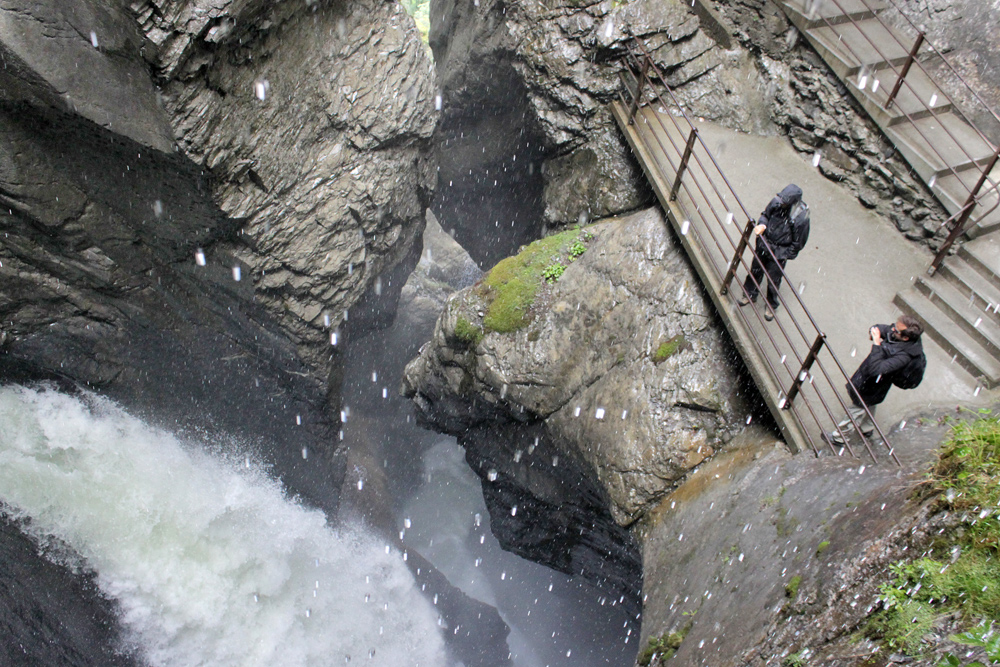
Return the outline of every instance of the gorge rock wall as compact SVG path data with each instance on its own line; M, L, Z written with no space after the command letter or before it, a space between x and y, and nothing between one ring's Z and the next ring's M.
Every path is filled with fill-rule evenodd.
M246 455L267 465L290 493L336 517L345 464L338 442L339 347L331 346L331 337L363 294L373 295L366 312L391 313L403 279L419 256L419 236L433 183L427 148L436 119L432 62L409 17L394 3L215 1L57 1L1 0L0 5L0 375L0 382L53 381L67 391L88 387L117 401L134 414L225 453ZM46 624L74 624L87 609L109 616L84 590L63 615L11 627L10 642L37 657ZM34 585L42 592L66 573L46 579L44 559L36 553ZM17 547L17 527L4 524L3 543ZM352 334L378 320L351 317Z
M744 379L696 277L658 211L651 209L576 231L583 250L555 282L545 282L528 310L530 323L513 333L490 332L488 325L493 296L483 282L453 295L436 325L432 339L406 368L402 389L415 400L420 416L433 428L457 435L471 465L481 475L494 530L503 545L565 571L585 572L601 582L634 595L639 570L633 541L624 529L655 505L681 477L727 443L750 412Z
M254 284L257 298L277 319L310 365L322 369L328 357L329 330L348 319L348 309L371 287L392 304L418 257L411 252L420 235L434 177L428 142L437 120L433 64L410 16L396 3L362 1L349 3L179 0L132 1L130 9L152 47L147 53L180 150L211 176L213 198L226 217L242 222L239 238L218 248L223 263L238 262ZM409 264L395 274L390 271L406 258Z
M443 92L443 115L436 142L442 165L435 209L445 229L455 228L462 243L476 259L487 266L513 251L520 243L540 236L547 227L588 221L636 209L651 202L651 192L614 122L607 105L619 95L624 48L632 35L643 37L672 85L680 88L696 113L725 120L748 131L767 128L770 122L759 76L746 50L725 50L709 37L688 3L678 2L502 2L498 0L444 0L432 4L431 39ZM488 203L506 188L508 199L529 204L515 220L476 211L475 204ZM490 252L475 235L489 236L496 219L513 227L515 236L505 253Z

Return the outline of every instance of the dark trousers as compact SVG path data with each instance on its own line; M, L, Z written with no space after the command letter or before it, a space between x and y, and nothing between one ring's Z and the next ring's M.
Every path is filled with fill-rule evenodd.
M767 301L773 311L779 306L778 293L782 279L781 269L786 265L787 260L780 260L776 263L769 252L758 244L757 257L752 264L750 272L744 283L744 287L749 298L755 300L759 293L758 285L762 283L765 273L768 279Z

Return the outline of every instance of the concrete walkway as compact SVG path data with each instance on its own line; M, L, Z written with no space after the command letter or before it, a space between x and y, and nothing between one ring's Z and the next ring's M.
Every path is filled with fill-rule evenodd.
M866 332L872 324L893 322L900 313L892 298L925 272L933 257L930 251L904 238L889 221L864 208L848 189L823 177L807 158L795 152L785 138L749 136L706 122L697 123L699 132L747 208L756 216L787 183L799 184L811 209L811 234L807 248L785 268L794 287L804 284L802 297L828 338L827 342L851 373L871 349ZM908 416L931 409L996 405L1000 400L1000 390L980 389L972 376L952 361L952 356L927 337L922 338L929 365L923 382L917 389L904 391L894 387L875 415L884 430L894 429Z

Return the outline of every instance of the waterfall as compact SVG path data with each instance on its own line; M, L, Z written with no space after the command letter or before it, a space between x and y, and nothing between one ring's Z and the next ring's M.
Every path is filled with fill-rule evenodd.
M4 512L21 521L27 533L69 565L93 570L102 593L117 604L128 643L137 645L150 665L291 666L351 664L433 666L448 664L436 611L417 589L400 553L359 528L329 526L323 514L287 498L278 484L251 460L208 453L204 444L184 442L127 414L111 402L89 394L74 398L53 390L0 386L0 501Z

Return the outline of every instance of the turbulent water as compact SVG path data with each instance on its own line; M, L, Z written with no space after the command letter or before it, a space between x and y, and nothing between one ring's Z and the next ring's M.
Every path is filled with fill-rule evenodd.
M109 402L92 396L70 397L55 391L0 386L0 497L6 513L23 520L35 540L63 545L95 573L100 590L118 605L129 643L137 644L144 658L153 665L267 665L294 666L344 664L438 666L448 664L434 608L417 590L399 552L359 530L330 528L322 513L291 502L264 472L247 460L230 461L183 442L128 415Z

